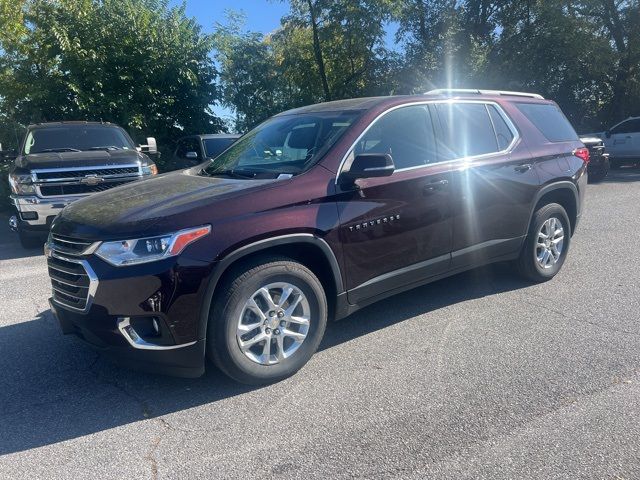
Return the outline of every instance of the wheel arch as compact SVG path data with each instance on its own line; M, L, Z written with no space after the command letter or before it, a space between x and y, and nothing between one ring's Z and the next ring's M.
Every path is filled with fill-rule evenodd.
M310 233L298 233L269 238L245 245L227 254L217 263L210 276L207 288L202 303L200 314L198 335L199 339L206 338L207 325L211 308L216 290L233 268L256 257L267 255L279 255L291 258L310 269L320 280L326 293L330 317L335 312L337 296L345 290L338 261L333 251L324 240Z
M530 214L529 225L531 224L531 220L535 212L544 205L551 203L559 203L565 210L569 218L571 229L571 236L574 233L577 223L579 215L579 207L580 205L578 189L574 183L570 181L560 181L544 186L537 194L533 204L533 208Z

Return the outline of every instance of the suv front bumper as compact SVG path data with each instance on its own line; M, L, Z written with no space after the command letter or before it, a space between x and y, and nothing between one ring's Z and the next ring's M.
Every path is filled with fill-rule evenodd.
M56 215L68 204L86 196L43 198L36 196L25 196L11 195L11 200L17 211L20 227L26 230L38 230L43 231L48 229Z
M63 333L75 335L122 366L139 370L185 377L197 377L204 373L206 343L203 335L199 330L202 295L206 287L211 265L178 257L157 262L123 267L114 267L93 255L75 257L65 256L54 251L48 261L55 295L50 300L51 310L58 321ZM79 283L71 277L65 277L55 272L56 268L69 271L64 263L54 262L62 258L83 265L92 280L86 308L73 308L58 301L56 291L66 291L63 282L67 281L69 286ZM159 326L157 331L150 330L152 326Z

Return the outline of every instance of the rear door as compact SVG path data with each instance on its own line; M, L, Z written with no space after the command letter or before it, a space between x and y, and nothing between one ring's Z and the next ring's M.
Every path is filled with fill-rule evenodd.
M347 161L360 153L390 153L397 169L390 177L357 180L357 188L345 188L338 196L338 209L341 222L341 235L350 303L357 303L385 292L414 283L447 270L449 265L451 242L451 201L450 190L451 176L447 166L437 164L434 129L427 105L410 105L391 110L375 121L357 142Z
M455 101L438 103L432 106L439 120L438 141L440 160L450 160L453 166L452 181L453 236L451 265L453 269L466 267L518 251L524 234L527 230L531 205L538 188L539 180L532 163L529 150L519 142L519 134L513 123L498 104L490 102Z

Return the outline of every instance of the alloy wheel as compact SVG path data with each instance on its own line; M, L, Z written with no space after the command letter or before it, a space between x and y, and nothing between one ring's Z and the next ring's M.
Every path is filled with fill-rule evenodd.
M536 259L539 266L543 269L548 269L553 267L559 260L562 254L564 243L564 230L561 221L555 217L551 217L544 222L540 228L537 238L536 251Z
M257 290L245 303L237 323L236 337L239 348L250 360L262 365L272 365L280 363L290 357L298 350L305 340L309 331L310 321L310 308L309 301L301 290L294 285L284 282L279 282L266 285Z

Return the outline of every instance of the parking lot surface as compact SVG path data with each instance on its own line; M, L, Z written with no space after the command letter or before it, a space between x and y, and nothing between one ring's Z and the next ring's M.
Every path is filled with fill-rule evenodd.
M270 387L254 388L234 384L212 368L200 379L190 380L144 374L117 368L73 337L63 336L48 309L49 283L42 254L21 249L2 216L0 230L0 479L162 478L640 478L640 171L622 170L587 189L586 208L563 269L552 282L532 286L517 279L505 264L463 274L394 297L330 325L319 352L298 375Z

